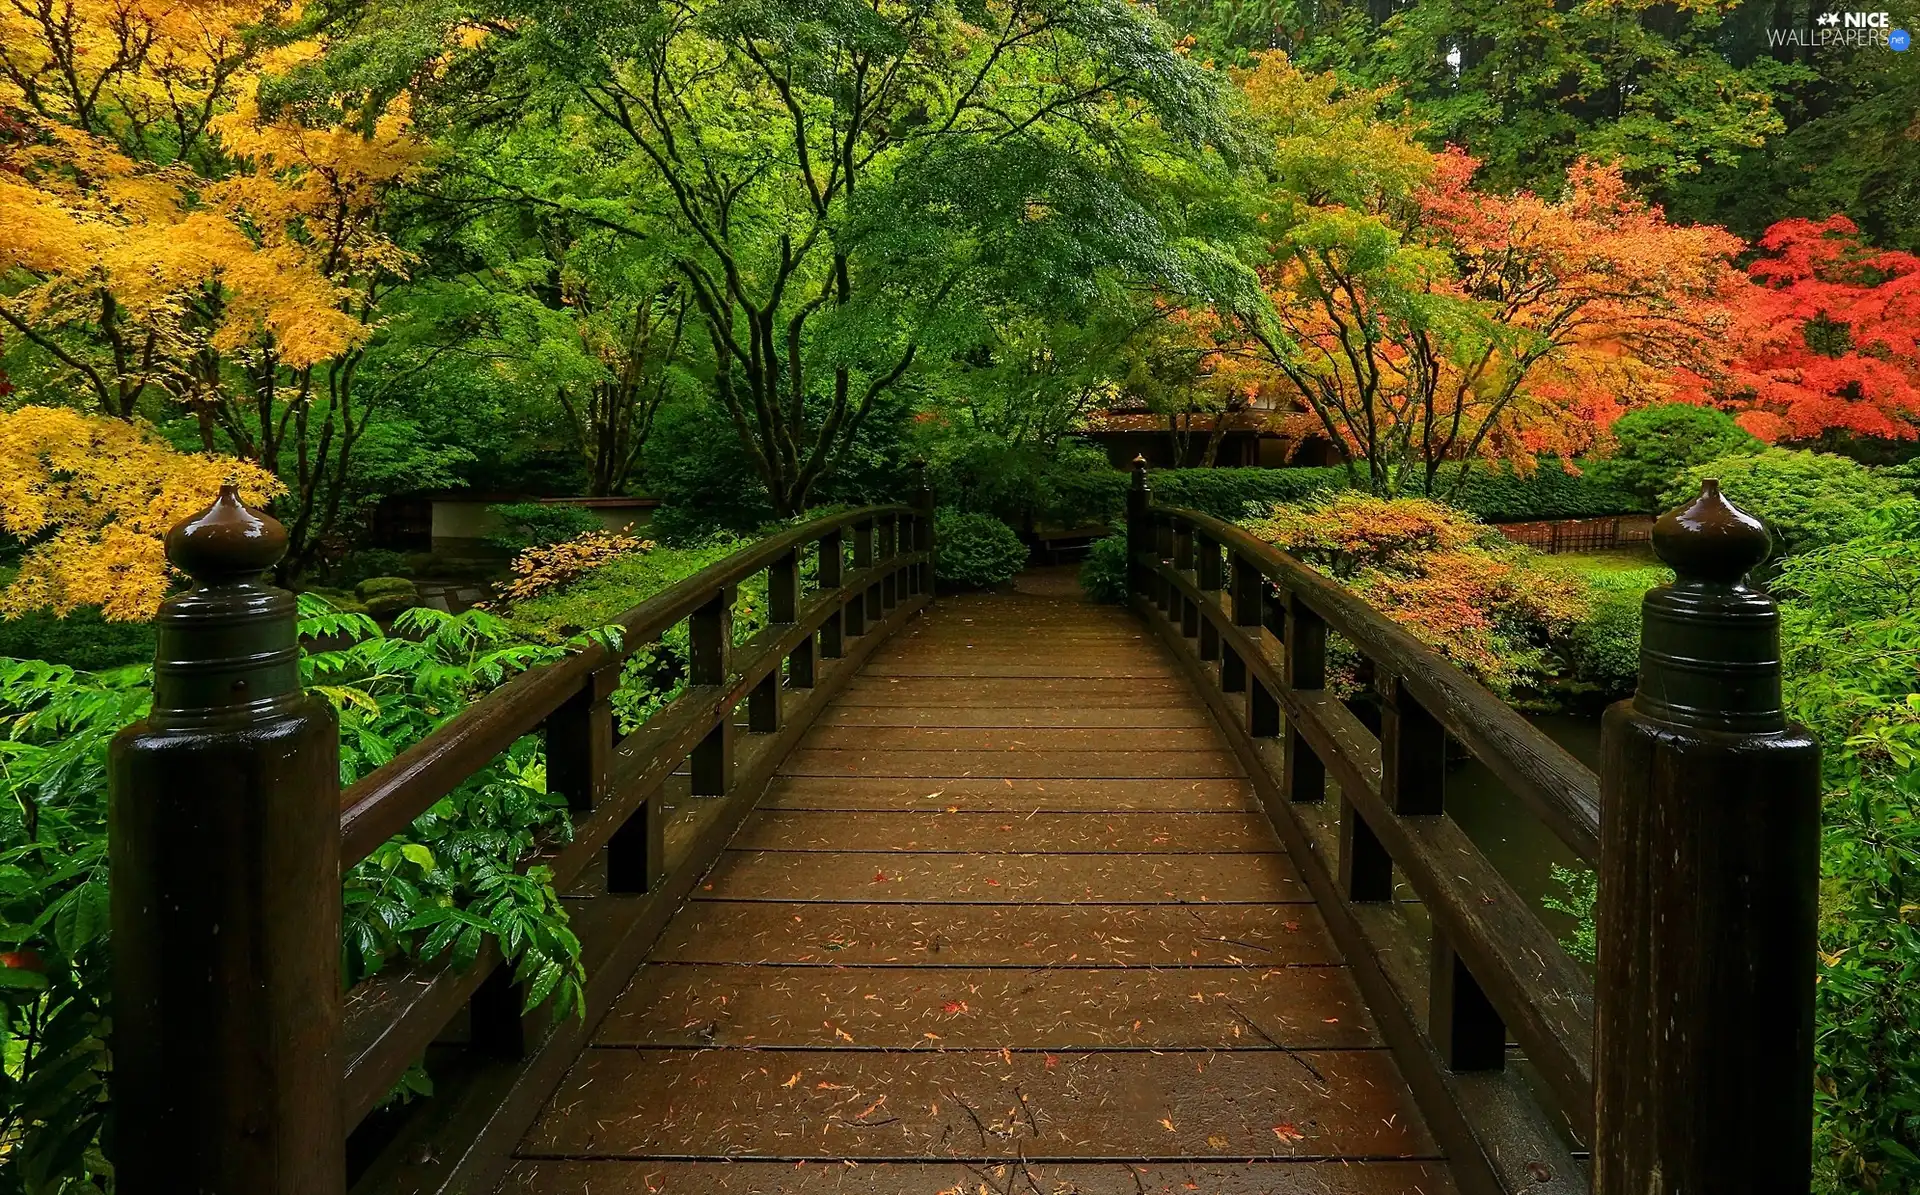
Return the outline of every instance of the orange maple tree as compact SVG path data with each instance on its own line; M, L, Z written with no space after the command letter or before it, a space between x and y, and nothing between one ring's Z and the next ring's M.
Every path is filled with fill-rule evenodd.
M1559 196L1487 193L1472 185L1478 163L1458 148L1429 153L1400 125L1379 118L1377 94L1340 94L1331 81L1307 79L1274 54L1238 77L1256 119L1272 136L1275 149L1265 219L1271 231L1262 274L1273 318L1249 321L1250 332L1278 372L1378 493L1440 492L1444 464L1490 456L1530 468L1539 453L1578 453L1627 405L1671 395L1675 366L1708 357L1732 318L1724 303L1740 281L1730 263L1742 242L1720 228L1675 226L1628 187L1617 167L1584 161L1571 167Z
M1729 406L1742 426L1763 440L1811 440L1829 432L1908 440L1920 433L1920 256L1871 248L1846 216L1836 215L1822 221L1791 219L1774 224L1759 241L1760 254L1747 268L1752 281L1729 336L1737 350L1722 373L1689 368L1678 371L1684 398Z

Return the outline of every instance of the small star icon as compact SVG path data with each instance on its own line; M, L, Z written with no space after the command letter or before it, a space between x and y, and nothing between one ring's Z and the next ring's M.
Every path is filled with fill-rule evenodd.
M1840 19L1838 13L1828 12L1818 16L1817 23L1823 25L1835 25L1839 23Z

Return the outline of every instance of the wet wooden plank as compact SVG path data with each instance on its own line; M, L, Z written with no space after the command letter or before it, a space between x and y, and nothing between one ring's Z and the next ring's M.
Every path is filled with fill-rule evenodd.
M1183 728L1158 727L1145 734L1138 728L992 727L851 727L830 725L813 729L802 743L804 748L861 750L866 752L909 751L1079 751L1120 752L1150 744L1154 752L1224 751L1217 729L1210 726Z
M1051 704L1040 706L959 707L836 706L816 720L816 727L902 727L963 728L982 727L1127 728L1152 730L1214 727L1206 711L1176 705L1105 708L1066 707Z
M972 853L1079 853L1124 852L1144 853L1270 851L1281 849L1269 824L1251 812L1159 813L1027 813L967 812L952 808L938 812L820 812L760 810L734 839L733 848L778 851L956 851Z
M669 926L651 956L655 962L856 965L1056 967L1105 966L1299 966L1340 963L1317 908L1311 904L1200 906L1150 905L911 905L704 901L688 904Z
M975 778L932 780L891 777L778 777L761 803L762 809L809 809L832 810L887 809L1006 811L1023 815L1039 810L1111 812L1145 810L1168 812L1241 810L1251 808L1250 786L1243 780L1228 778L1176 780L1108 779L1025 779Z
M891 663L873 663L863 670L864 674L876 678L898 677L959 678L1076 678L1099 679L1121 687L1130 679L1176 679L1180 676L1173 665L1144 661L1125 663L1103 663L1083 657L1072 659L1064 657L1058 661L1022 664L1014 662L1000 664L911 660Z
M604 1020L593 1041L597 1046L916 1049L997 1048L1012 1042L1024 1049L1152 1048L1291 1049L1360 1048L1379 1045L1377 1032L1345 967L1238 969L1039 969L679 966L659 965L644 968Z
M1457 1195L1443 1164L1424 1162L1357 1162L1267 1161L1232 1163L1073 1164L1021 1163L870 1163L849 1167L837 1161L800 1163L739 1160L723 1164L617 1160L594 1161L522 1160L516 1163L500 1189L500 1195L917 1195L1001 1195L1008 1191L1057 1195Z
M1236 758L1225 749L1171 752L1149 751L928 751L801 748L790 753L779 774L786 776L913 776L936 777L987 776L1002 778L1199 778L1232 777L1244 774Z
M864 676L851 680L836 705L960 706L996 708L1007 704L1031 708L1118 708L1147 707L1193 709L1193 700L1185 681L1176 677L1133 678L1122 684L1099 678L1023 678L885 677Z
M1050 1160L1126 1158L1424 1158L1435 1150L1387 1053L1381 1050L1211 1053L932 1051L921 1052L664 1050L590 1049L584 1052L522 1145L527 1156L865 1158L987 1157Z
M866 903L941 902L1154 903L1287 902L1307 899L1307 891L1287 854L1108 854L1092 856L910 854L776 854L731 850L696 893L697 898L848 901Z

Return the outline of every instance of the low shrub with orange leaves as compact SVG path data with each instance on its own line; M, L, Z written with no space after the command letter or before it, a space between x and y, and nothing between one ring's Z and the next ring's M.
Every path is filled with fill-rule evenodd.
M498 597L509 603L525 601L557 590L616 559L631 553L652 551L654 542L629 534L604 531L589 531L569 540L550 545L533 547L521 551L512 562L513 579L495 586Z
M1563 639L1589 612L1587 589L1577 577L1536 567L1542 558L1460 511L1424 498L1387 499L1347 490L1293 505L1275 505L1267 515L1242 523L1251 533L1327 573L1503 697L1524 689L1537 689L1562 668L1555 652Z

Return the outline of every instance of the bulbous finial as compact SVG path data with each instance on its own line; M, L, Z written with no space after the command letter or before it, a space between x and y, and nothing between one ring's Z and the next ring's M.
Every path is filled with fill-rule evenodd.
M243 503L236 485L224 484L215 500L207 509L175 525L164 537L169 561L202 585L226 584L259 576L279 562L286 552L289 538L282 524L270 516L250 509Z
M1132 471L1133 483L1137 488L1145 485L1148 463L1143 454L1137 454L1132 463Z
M1653 526L1652 543L1659 558L1674 569L1679 579L1735 585L1769 556L1771 540L1763 524L1729 502L1721 493L1717 479L1704 480L1700 494L1690 502L1661 516Z

